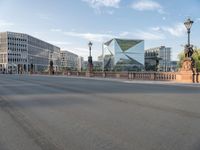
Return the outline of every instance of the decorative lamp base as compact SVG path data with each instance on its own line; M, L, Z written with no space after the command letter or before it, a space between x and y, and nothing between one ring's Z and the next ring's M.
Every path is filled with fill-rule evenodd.
M195 76L196 72L194 67L193 69L193 62L191 58L185 58L182 64L182 68L179 70L179 74L177 74L177 80L178 82L193 83L195 82Z

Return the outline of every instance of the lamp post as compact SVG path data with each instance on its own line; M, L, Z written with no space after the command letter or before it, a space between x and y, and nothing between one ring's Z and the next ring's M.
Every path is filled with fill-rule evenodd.
M185 57L187 58L191 58L191 57L193 53L193 47L190 43L190 36L192 24L194 23L189 17L184 23L185 26L187 30L188 36L188 43L185 47Z
M188 44L190 47L190 35L192 24L195 23L191 20L190 19L189 17L184 23L185 26L187 30L188 36Z
M93 44L91 41L88 43L89 48L89 52L88 63L88 71L91 73L93 69L93 65L91 53L91 49Z

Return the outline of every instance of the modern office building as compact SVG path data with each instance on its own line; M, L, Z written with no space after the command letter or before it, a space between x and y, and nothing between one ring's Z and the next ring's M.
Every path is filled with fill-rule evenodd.
M88 67L88 61L83 61L82 71L83 69L83 71L87 71Z
M158 47L152 48L145 50L145 70L148 71L160 71L167 72L171 70L171 48L169 47L162 46Z
M103 56L104 55L102 55L98 57L98 61L102 62L102 70L107 71L109 71L113 69L114 67L114 56L110 54L107 54Z
M77 69L78 71L82 71L83 70L83 66L84 58L80 56L78 58L78 64Z
M66 71L67 70L76 70L78 69L79 57L79 56L71 52L64 50L66 51L61 51L61 68Z
M103 62L98 60L97 61L93 61L93 71L102 71L102 64ZM83 66L82 67L83 71L87 71L88 67L88 61L83 61Z
M96 71L102 71L102 63L104 62L100 61L93 61L93 70Z
M52 59L54 66L54 70L58 70L60 63L60 48L58 47L43 41L39 39L26 34L21 33L9 32L3 32L1 33L0 34L0 71L6 73L23 73L31 71L31 70L35 72L46 71L49 69L49 63Z
M114 38L103 44L103 58L104 56L103 62L104 70L126 71L139 71L143 70L144 66L144 40L140 40L124 39L120 39Z
M178 61L171 61L171 71L173 72L177 72L178 70Z

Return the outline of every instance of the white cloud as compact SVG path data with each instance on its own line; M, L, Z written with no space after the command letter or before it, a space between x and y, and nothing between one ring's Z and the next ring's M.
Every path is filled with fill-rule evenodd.
M53 44L56 45L60 46L61 44L61 46L66 45L71 45L73 43L62 41L48 41L48 42Z
M132 33L133 32L125 32L119 33L119 37L135 38L136 39L152 40L160 40L165 39L165 38L164 34L160 33L159 33L144 31L138 30L140 31L136 31Z
M146 40L161 40L165 39L165 35L163 34L154 33L150 32L138 31L136 35L137 35L138 38Z
M160 4L155 1L151 0L140 0L138 1L133 3L131 7L136 10L143 11L157 11L162 14L164 13L163 8Z
M125 31L120 33L119 32L119 36L123 37L127 36L131 34L130 32Z
M162 21L163 19L165 22L166 18L167 17L162 17Z
M95 11L97 14L107 14L112 15L114 14L114 10L110 10L110 8L119 8L119 3L122 1L120 0L81 0L84 2L88 3L90 7L92 7Z
M185 26L184 27L183 23L178 23L173 26L164 26L160 27L158 26L150 28L152 32L153 31L154 31L165 34L167 33L173 36L178 37L184 36L186 31Z
M156 31L161 31L161 28L157 26L158 27L152 27L151 30Z
M121 0L81 0L85 2L86 2L93 8L107 7L111 7L118 8L119 6L119 4Z
M182 24L184 23L178 23L172 27L162 27L162 30L169 33L173 36L178 37L180 37L184 35L186 30L184 25Z
M14 23L3 20L0 20L0 28L6 28L14 25Z
M47 14L39 13L36 14L40 19L45 20L50 20L51 17Z
M196 18L196 22L200 22L200 18Z
M88 48L82 47L77 47L73 49L78 51L79 51L79 50L83 52L88 52Z
M56 28L54 28L49 30L52 32L61 32L63 30Z
M105 12L108 14L111 15L115 14L114 13L114 11L113 10L109 10Z
M111 38L114 36L107 34L98 34L88 33L84 33L70 32L64 32L65 35L75 37L83 38L84 39L93 41L98 42L103 42L103 41Z

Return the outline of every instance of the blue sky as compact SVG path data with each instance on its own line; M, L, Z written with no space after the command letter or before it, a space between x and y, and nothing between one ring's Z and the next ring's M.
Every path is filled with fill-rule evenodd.
M87 44L90 39L93 43L92 54L95 60L101 54L102 43L112 38L145 39L145 49L164 45L172 48L172 56L173 60L177 60L177 54L183 49L181 45L185 44L187 40L186 30L183 23L189 16L195 22L192 28L192 36L191 40L193 45L200 47L200 0L0 0L0 31L9 31L26 33L34 36L59 46L64 50L68 50L84 57L86 61L89 52Z

